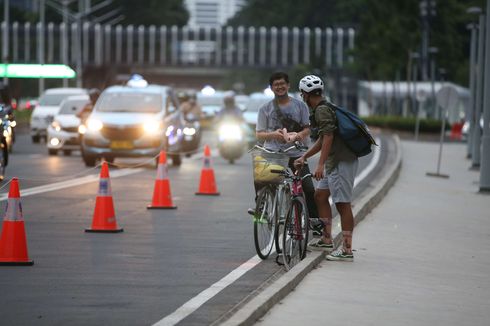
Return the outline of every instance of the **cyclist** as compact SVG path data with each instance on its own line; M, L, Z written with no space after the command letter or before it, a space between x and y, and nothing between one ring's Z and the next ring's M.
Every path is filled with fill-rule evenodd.
M304 103L296 99L289 96L288 92L290 87L289 76L283 72L275 72L270 77L269 84L274 95L274 99L264 104L259 110L256 128L256 136L258 140L264 142L264 147L275 151L287 148L291 146L293 142L298 141L306 146L308 142L308 138L310 131L309 114L308 109ZM305 195L310 217L317 217L318 215L314 197L314 186L311 178L305 178L302 183L303 190ZM292 150L287 154L290 158L289 165L294 172L294 161L301 156L300 150ZM303 176L310 173L309 168L307 164L303 164L299 174ZM259 187L255 183L255 190L258 191ZM254 213L253 209L248 212Z
M358 161L356 156L335 133L336 125L336 117L334 109L323 97L324 83L318 76L308 75L301 79L299 83L299 89L304 102L309 106L313 114L313 122L318 128L319 138L310 149L294 162L296 166L303 166L307 159L320 151L320 158L314 173L315 180L319 180L315 194L315 198L321 220L324 224L323 237L313 246L328 251L333 250L333 243L331 234L332 222L332 214L329 202L330 195L340 215L343 239L342 247L327 255L327 260L348 261L353 261L352 246L352 234L354 226L354 221L351 204L354 179L357 171Z

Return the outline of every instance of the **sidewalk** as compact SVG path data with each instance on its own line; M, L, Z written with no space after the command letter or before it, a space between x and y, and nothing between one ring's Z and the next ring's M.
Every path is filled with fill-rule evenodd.
M431 143L404 141L402 145L403 161L400 176L393 187L374 210L354 230L353 246L356 250L354 262L323 262L305 277L295 290L266 314L257 325L470 325L489 325L490 319L490 196L478 193L479 172L469 171L470 161L466 160L466 145L462 143L444 144L441 173L450 175L449 179L427 177L425 172L436 172L439 143Z

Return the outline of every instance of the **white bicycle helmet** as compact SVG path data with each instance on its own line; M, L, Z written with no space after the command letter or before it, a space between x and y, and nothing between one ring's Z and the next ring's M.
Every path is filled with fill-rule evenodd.
M322 80L318 77L314 75L307 75L300 80L299 85L299 90L304 92L309 93L316 90L320 90L323 91L324 89L324 84Z

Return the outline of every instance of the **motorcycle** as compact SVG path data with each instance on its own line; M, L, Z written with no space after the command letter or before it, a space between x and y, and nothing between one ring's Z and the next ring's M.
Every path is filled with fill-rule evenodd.
M232 164L243 155L246 149L247 142L244 129L242 125L243 123L236 119L228 118L224 118L219 122L218 127L218 146L219 152L222 157L227 160Z
M201 126L199 120L199 118L191 114L188 114L184 122L184 126L182 131L184 135L182 147L186 157L190 157L194 153L196 152L199 147L201 141L202 135Z
M1 182L4 178L6 166L8 165L9 152L11 152L13 144L13 128L11 124L11 116L8 110L4 105L0 105L0 180Z

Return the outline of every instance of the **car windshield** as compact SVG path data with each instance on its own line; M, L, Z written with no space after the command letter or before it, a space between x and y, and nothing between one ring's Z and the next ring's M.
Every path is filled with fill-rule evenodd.
M70 96L81 94L85 94L81 91L80 92L66 93L61 93L45 94L41 96L39 103L39 105L44 106L56 106L60 105L62 101L66 98Z
M198 103L202 106L216 106L221 107L223 104L223 97L199 97L198 99Z
M89 100L69 100L71 101L64 102L59 111L58 114L65 115L74 115L78 112L88 103L89 103Z
M146 113L159 113L162 109L162 100L161 95L157 94L127 93L106 93L97 101L96 110L100 112L123 112Z

